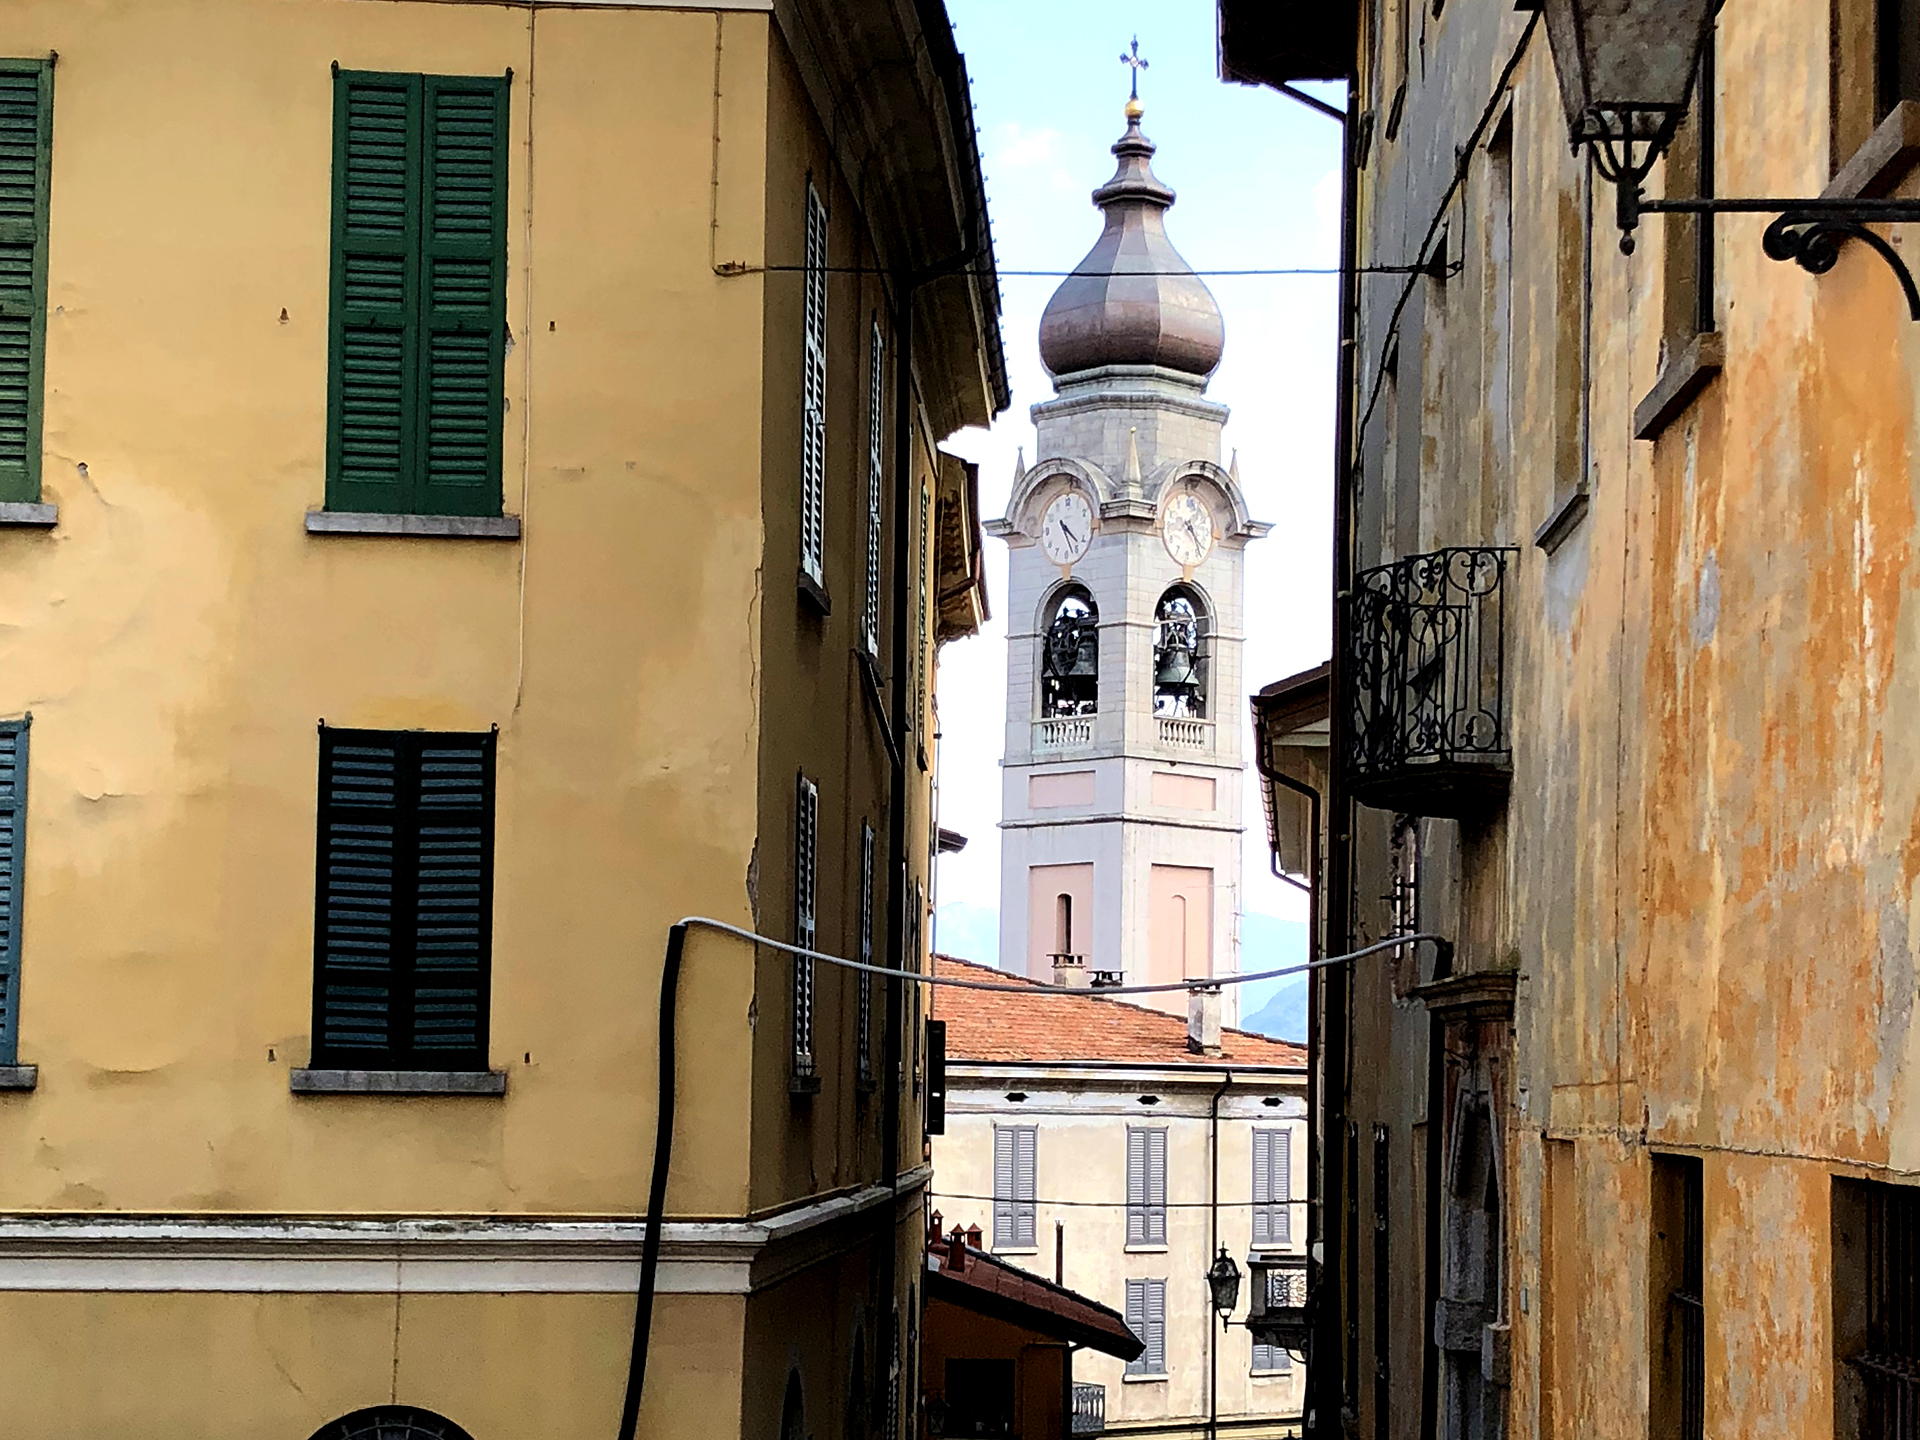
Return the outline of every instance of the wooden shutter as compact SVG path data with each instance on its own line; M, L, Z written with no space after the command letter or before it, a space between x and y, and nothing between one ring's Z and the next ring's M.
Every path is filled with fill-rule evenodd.
M324 728L321 739L315 982L314 1064L344 1068L484 1069L486 1064L491 936L495 735L386 732Z
M1291 1369L1292 1361L1290 1353L1282 1347L1266 1344L1256 1340L1253 1344L1252 1369L1256 1372L1286 1371Z
M1017 1128L996 1126L994 1132L994 1243L996 1250L1016 1246L1016 1202L1015 1159Z
M1127 1373L1138 1375L1161 1375L1166 1373L1165 1348L1165 1279L1127 1279L1126 1284L1126 1323L1144 1347L1139 1356L1127 1364Z
M827 210L810 178L806 187L803 302L803 369L801 473L801 566L816 583L824 584L824 525L826 425L826 314L828 291L828 239Z
M1281 1133L1270 1129L1254 1129L1252 1133L1252 1243L1256 1248L1276 1244L1273 1177L1274 1138Z
M39 502L50 179L53 65L47 61L0 60L0 502Z
M416 455L415 375L417 368L418 259L421 77L416 76L341 72L336 76L327 506L334 510L403 513L413 510Z
M1271 1203L1271 1222L1272 1244L1287 1245L1291 1240L1290 1170L1290 1132L1283 1129L1269 1132L1270 1162L1270 1188L1268 1198Z
M21 919L24 884L24 851L27 784L27 721L0 722L0 1064L11 1065L17 1062L19 989L21 964Z
M509 82L501 78L426 77L423 90L424 200L421 230L423 447L424 463L417 503L423 514L500 515L505 317L507 122Z
M816 948L816 898L818 835L818 797L816 785L802 774L797 785L795 844L795 944L809 950ZM793 956L793 1068L797 1077L813 1074L813 1041L814 961L809 956Z
M882 517L884 473L884 339L877 318L873 321L870 334L869 453L866 577L862 630L868 654L877 656L879 638L883 534Z
M1037 1145L1037 1126L1024 1126L1015 1130L1014 1191L1016 1198L1015 1225L1016 1244L1026 1248L1036 1245Z
M873 964L873 913L875 901L875 832L871 824L863 820L861 830L858 940L860 961L864 964ZM858 981L857 1044L857 1081L863 1085L871 1085L874 1079L872 1050L873 974L861 970Z
M1147 1243L1147 1130L1129 1126L1127 1132L1127 1172L1126 1177L1127 1245L1141 1245Z
M1147 1374L1166 1374L1166 1350L1165 1279L1151 1279L1144 1282L1146 1331L1140 1335L1146 1346L1144 1357L1147 1362Z
M342 71L336 81L330 408L327 505L334 510L463 515L499 515L505 323L506 135L509 81L491 77L434 77Z
M1167 1129L1155 1128L1146 1132L1146 1184L1145 1195L1146 1217L1146 1243L1153 1245L1167 1244L1166 1222L1167 1218Z
M1145 1345L1147 1340L1146 1295L1146 1280L1129 1278L1125 1282L1125 1321L1129 1330ZM1148 1352L1144 1349L1135 1359L1127 1362L1127 1374L1149 1374Z

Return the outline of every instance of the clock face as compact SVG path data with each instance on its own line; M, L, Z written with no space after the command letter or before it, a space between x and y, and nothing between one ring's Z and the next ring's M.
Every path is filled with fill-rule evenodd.
M1086 553L1091 543L1093 523L1092 510L1086 498L1077 491L1069 491L1056 498L1046 510L1042 525L1041 544L1045 555L1057 565L1071 565Z
M1183 491L1167 504L1162 521L1163 535L1167 550L1176 563L1188 568L1199 565L1210 552L1213 542L1213 522L1210 510L1200 498L1190 491Z

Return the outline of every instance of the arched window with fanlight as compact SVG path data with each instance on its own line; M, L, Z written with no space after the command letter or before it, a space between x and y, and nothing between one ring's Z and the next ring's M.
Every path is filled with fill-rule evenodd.
M1206 608L1197 592L1183 585L1170 588L1161 598L1155 611L1153 712L1162 718L1207 718L1211 628Z
M329 1423L313 1434L312 1440L472 1440L467 1431L442 1416L410 1406L384 1405L357 1411Z
M1098 709L1099 632L1098 611L1089 592L1077 585L1064 588L1049 605L1041 636L1041 718L1051 718L1094 715Z

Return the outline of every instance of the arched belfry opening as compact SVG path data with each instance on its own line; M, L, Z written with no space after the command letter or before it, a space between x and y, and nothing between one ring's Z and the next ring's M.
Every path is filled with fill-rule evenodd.
M1162 594L1155 611L1153 712L1158 717L1205 719L1208 713L1208 680L1211 625L1204 601L1191 586L1175 585Z
M1098 712L1099 670L1099 613L1091 595L1082 585L1067 586L1054 598L1041 634L1041 718L1055 718L1092 715Z

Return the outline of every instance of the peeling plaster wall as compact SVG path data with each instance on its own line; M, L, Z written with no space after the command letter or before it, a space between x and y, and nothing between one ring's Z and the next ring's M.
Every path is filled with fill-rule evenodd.
M1706 1220L1707 1434L1718 1438L1831 1432L1830 1189L1834 1174L1910 1180L1920 1168L1920 1040L1913 1022L1920 843L1920 618L1916 618L1916 337L1891 274L1858 244L1823 278L1764 259L1760 217L1717 222L1716 291L1727 365L1653 443L1633 439L1634 411L1662 374L1663 219L1646 217L1632 258L1618 253L1609 186L1596 186L1591 259L1591 342L1584 384L1569 363L1567 317L1580 314L1582 166L1571 158L1544 29L1533 34L1503 99L1495 87L1530 18L1492 7L1412 7L1410 83L1390 139L1396 66L1372 47L1396 34L1395 0L1371 5L1356 113L1374 115L1373 151L1358 183L1363 263L1411 262L1437 216L1457 277L1362 280L1361 407L1358 563L1454 544L1520 545L1508 634L1515 759L1511 797L1497 826L1426 821L1421 926L1457 936L1462 970L1516 970L1514 1105L1508 1115L1507 1312L1514 1326L1510 1433L1634 1439L1646 1435L1650 1352L1665 1302L1646 1293L1650 1150L1700 1155ZM1830 179L1828 7L1750 0L1719 19L1719 194L1815 194ZM1380 971L1355 971L1353 1116L1360 1126L1357 1429L1374 1434L1369 1126L1387 1124L1397 1165L1426 1120L1428 1021ZM1498 462L1487 235L1497 213L1485 141L1508 104L1512 130L1511 463ZM1390 817L1362 809L1355 823L1355 943L1385 930ZM1391 1435L1418 1434L1423 1305L1394 1292ZM1428 1218L1410 1170L1394 1172L1390 1211L1396 1260ZM1528 542L1566 496L1584 484L1591 505L1550 552ZM1545 1142L1571 1143L1570 1198L1552 1195Z

